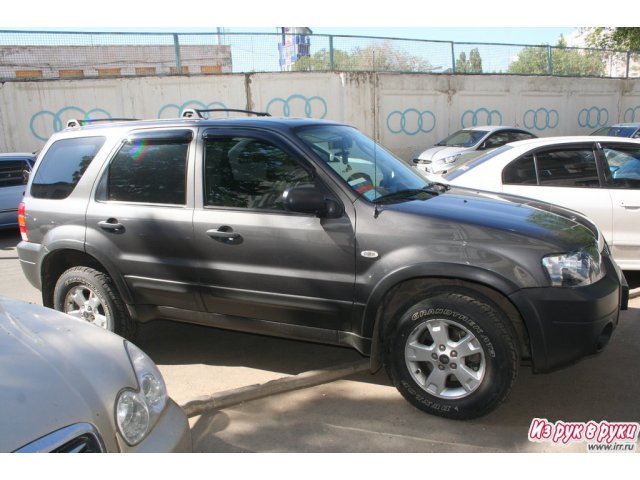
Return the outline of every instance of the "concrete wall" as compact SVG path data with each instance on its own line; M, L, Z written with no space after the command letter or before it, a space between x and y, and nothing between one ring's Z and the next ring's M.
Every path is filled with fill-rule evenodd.
M413 156L457 129L474 125L497 124L522 126L541 136L588 134L599 126L624 121L640 122L640 80L543 77L349 73L259 73L261 74L152 77L125 79L66 80L23 82L7 82L0 85L0 152L38 150L53 132L62 129L69 118L107 118L111 117L166 118L177 117L183 108L245 108L269 112L274 116L298 116L328 119L353 124L408 162Z

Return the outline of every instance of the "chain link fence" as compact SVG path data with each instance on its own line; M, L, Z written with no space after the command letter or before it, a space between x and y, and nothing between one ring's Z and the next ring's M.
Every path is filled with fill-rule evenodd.
M0 31L0 81L32 81L40 79L68 79L108 77L154 76L296 71L338 71L424 73L546 75L581 77L640 78L640 52L630 52L562 47L476 43L468 43L353 36L305 35L303 47L296 46L294 56L282 35L265 33L239 34L226 32L161 34L157 33L98 33Z

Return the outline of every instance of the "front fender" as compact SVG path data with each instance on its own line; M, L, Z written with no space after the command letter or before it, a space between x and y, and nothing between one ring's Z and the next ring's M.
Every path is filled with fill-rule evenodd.
M460 280L485 286L497 291L506 297L513 293L521 288L512 281L497 273L481 268L468 265L437 262L429 262L400 268L388 274L377 283L368 299L362 318L361 331L363 336L372 338L377 313L387 294L396 286L407 281L417 279L443 279Z

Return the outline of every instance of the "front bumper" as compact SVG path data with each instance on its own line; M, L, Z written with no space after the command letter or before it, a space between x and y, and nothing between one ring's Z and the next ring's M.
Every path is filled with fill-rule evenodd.
M585 356L598 352L604 348L618 323L620 310L627 309L629 288L623 274L614 262L605 256L606 276L595 284L584 287L570 288L547 287L521 290L509 296L520 312L528 330L534 371L541 372L551 371L571 363Z

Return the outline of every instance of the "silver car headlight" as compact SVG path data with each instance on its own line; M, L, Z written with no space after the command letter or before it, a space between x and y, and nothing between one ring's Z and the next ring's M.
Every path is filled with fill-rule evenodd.
M118 430L129 445L135 445L141 442L152 429L165 407L168 397L165 382L160 372L155 364L144 352L134 345L125 340L125 347L130 359L137 378L139 390L124 389L119 395L116 404L116 419Z
M435 161L434 160L434 164L439 165L444 165L454 163L460 156L460 154L456 154L451 156L442 158Z
M603 278L606 272L602 262L602 258L596 247L571 253L552 255L543 258L542 263L549 277L552 286L557 287L579 287L592 284Z

